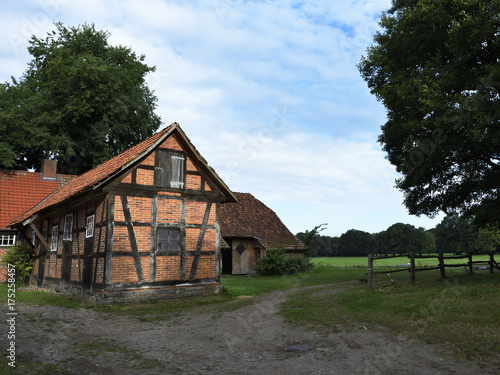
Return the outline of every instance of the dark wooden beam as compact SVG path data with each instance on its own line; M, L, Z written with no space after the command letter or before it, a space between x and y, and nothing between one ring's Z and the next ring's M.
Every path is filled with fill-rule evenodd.
M80 263L80 237L81 236L77 235L77 250L78 270L79 280L80 284L82 282L82 278L81 271L82 267ZM75 217L77 228L78 228L79 219L78 218L78 210L76 210L75 213ZM86 216L84 222L84 228L86 225Z
M153 198L159 193L174 193L178 194L182 191L183 196L191 200L202 202L220 202L225 200L225 197L212 191L207 191L188 189L183 190L152 186L128 183L119 183L115 185L104 187L103 190L111 194ZM179 196L170 196L166 195L165 198L170 199L183 199ZM158 198L162 198L161 194Z
M32 229L33 230L40 241L44 246L45 248L50 250L50 245L49 245L33 223L34 222L29 222L29 224Z
M150 282L156 282L156 262L157 240L157 229L158 207L158 199L156 196L152 198L151 205L151 221L150 226L151 224L150 248Z
M181 201L181 212L180 235L180 247L181 251L180 258L180 272L179 277L181 281L185 281L186 263L186 222L187 202L184 197Z
M127 228L133 257L138 278L139 282L143 282L145 281L137 243L137 241L131 215L130 208L128 201L127 195L121 195L121 200L124 213L125 220L127 224Z
M192 265L190 274L189 281L194 281L196 273L199 259L204 238L206 230L208 223L212 203L208 202L206 206L206 210L205 211L203 220L199 235L196 249L195 254Z
M115 196L113 195L109 195L107 201L107 220L106 243L105 251L104 278L104 285L112 285L112 263L113 253L114 231L114 218Z
M96 254L93 254L93 257L96 259L94 269L94 274L93 279L91 285L91 291L94 284L96 284L97 272L99 260L99 256L100 252L102 235L104 218L105 208L106 201L104 200L99 204L102 206L101 211L101 218L99 228L99 234ZM96 228L96 226L93 227Z
M215 279L220 282L221 270L221 262L220 241L221 236L220 227L220 206L218 203L216 206L216 220L215 229L216 235L215 233L216 239L216 256L215 275Z

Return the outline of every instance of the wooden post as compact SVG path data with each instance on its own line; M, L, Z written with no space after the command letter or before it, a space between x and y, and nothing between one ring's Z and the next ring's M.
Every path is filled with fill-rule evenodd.
M115 200L115 196L110 194L107 204L107 210L106 214L107 218L106 244L105 249L104 277L104 285L111 285L112 281L112 264L113 254L114 232L114 220Z
M468 262L470 274L473 274L473 268L472 257L472 253L470 252L468 252L468 257L469 261Z
M180 246L181 250L180 259L180 264L179 277L181 281L185 281L186 265L186 238L187 216L187 202L186 198L181 198L181 211L180 234Z
M78 266L77 264L78 269L78 273L79 283L82 283L82 277L81 270L82 268L80 262L80 235L78 223L79 223L78 211L78 207L75 211L75 218L77 225L77 256ZM85 235L86 221L83 222L84 225L83 228L83 236L85 240ZM84 220L86 220L86 215L85 217L84 215Z
M200 230L196 249L192 264L189 280L191 282L195 280L196 273L203 243L204 238L210 214L210 211L212 206L212 202L207 202L202 224Z
M99 235L98 239L97 252L95 258L95 264L93 280L91 284L91 291L93 287L94 286L92 285L96 283L97 272L99 259L101 244L102 233L104 225L104 215L107 204L107 198L106 198L102 201L101 222L100 220Z
M411 282L413 285L416 281L415 272L415 251L410 251L410 268L411 278Z
M151 199L151 222L150 245L150 282L156 282L156 262L157 240L157 229L158 207L158 196L156 196Z
M438 253L439 265L441 276L444 280L446 277L446 276L444 264L443 254L444 253L440 252Z
M141 259L139 254L139 250L134 228L131 213L130 206L126 195L121 195L121 200L126 224L128 232L132 255L134 262L139 283L145 281L142 265Z
M373 254L368 254L368 268L367 283L367 287L370 291L372 288L373 270Z
M490 269L490 273L493 273L494 265L494 253L495 252L491 251L489 253L490 258L489 263Z

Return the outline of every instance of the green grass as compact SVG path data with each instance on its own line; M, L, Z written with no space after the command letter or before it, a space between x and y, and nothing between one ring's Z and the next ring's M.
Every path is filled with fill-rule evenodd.
M313 270L305 273L280 276L269 276L265 277L253 276L234 276L222 278L221 282L226 293L236 297L241 295L254 296L274 291L314 285L329 284L350 281L365 277L366 269L328 268L318 267Z
M368 261L368 257L316 257L312 259L314 265L321 267L367 267ZM393 258L374 260L374 267L395 267L398 265L408 264L410 261L407 256ZM438 258L432 258L430 259L416 259L416 267L434 266L438 265ZM460 264L467 263L468 259L446 259L445 264ZM489 255L473 255L473 261L489 261ZM494 257L497 263L500 263L500 254L495 254ZM446 256L453 256L453 254L443 254Z
M472 359L498 358L500 354L500 328L498 314L500 310L500 273L457 276L443 281L439 281L439 272L429 271L425 277L418 278L415 285L409 284L409 277L396 276L394 284L388 279L380 279L375 290L369 291L364 287L357 287L342 293L333 294L324 289L297 293L284 304L283 312L289 321L295 324L327 325L336 330L344 327L364 328L368 329L384 326L388 327L396 334L403 333L411 338L417 338L429 343L442 345L462 356Z
M15 296L15 303L22 303L40 305L47 304L67 308L75 309L83 307L87 304L78 297L73 295L61 295L56 293L36 291L21 291L21 287L17 286ZM8 284L0 284L0 303L7 304L8 288Z

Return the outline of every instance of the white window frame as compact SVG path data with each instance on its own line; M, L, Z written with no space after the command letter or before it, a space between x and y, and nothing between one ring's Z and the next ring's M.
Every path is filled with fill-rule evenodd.
M59 226L54 226L52 227L51 236L51 251L56 252L57 250L59 230Z
M36 234L34 230L32 230L31 233L31 243L34 247L35 246L36 240Z
M64 241L72 241L73 237L73 214L67 214L65 217L64 229L63 238Z
M90 238L94 236L94 235L95 216L94 214L93 214L86 217L86 238Z
M11 246L15 245L16 241L16 235L14 234L3 234L5 235L0 235L0 246Z

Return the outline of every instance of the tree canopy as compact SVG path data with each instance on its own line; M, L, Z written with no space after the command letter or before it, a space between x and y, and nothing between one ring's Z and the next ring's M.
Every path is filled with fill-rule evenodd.
M67 28L62 23L55 23L56 31L49 32L44 40L33 35L28 50L32 57L27 69L19 81L12 77L12 82L0 84L0 167L15 169L39 169L42 158L57 159L59 172L79 174L91 169L111 157L152 135L161 124L159 116L154 113L157 99L147 86L145 80L146 75L156 69L146 65L144 55L139 56L126 47L108 45L109 32L96 30L93 24Z
M392 8L380 18L381 31L374 36L374 45L370 47L358 66L361 74L371 91L387 108L387 121L383 126L379 141L402 177L395 184L405 195L405 204L411 214L435 216L441 210L447 213L455 212L474 219L477 225L500 225L500 16L500 0L393 0Z

